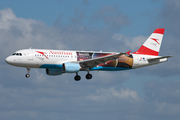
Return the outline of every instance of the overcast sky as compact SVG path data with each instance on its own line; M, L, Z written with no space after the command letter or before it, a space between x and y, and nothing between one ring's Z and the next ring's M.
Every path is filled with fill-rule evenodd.
M78 120L82 119L91 120L167 120L179 120L180 116L180 63L180 47L180 0L50 0L33 0L29 1L21 0L5 0L0 2L0 48L1 52L0 63L0 119L3 120L68 120ZM74 81L75 74L65 74L54 77L46 75L45 69L31 69L31 77L27 79L25 75L27 72L25 68L11 66L5 63L5 58L17 50L29 48L58 49L107 51L118 52L136 51L141 45L156 28L166 28L165 33L160 53L161 56L172 55L168 62L148 67L128 71L108 72L101 72L92 71L93 77L90 81L85 79L86 72L79 72L82 79L78 82Z

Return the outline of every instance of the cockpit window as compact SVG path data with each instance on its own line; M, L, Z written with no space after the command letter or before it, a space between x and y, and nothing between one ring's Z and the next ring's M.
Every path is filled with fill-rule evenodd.
M14 53L11 55L16 56L22 56L22 53Z

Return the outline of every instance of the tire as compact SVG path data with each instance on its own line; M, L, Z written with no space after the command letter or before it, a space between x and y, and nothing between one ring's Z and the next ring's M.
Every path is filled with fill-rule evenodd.
M78 75L77 75L74 77L75 81L80 81L81 77Z
M86 79L92 79L92 75L88 73L86 76Z
M30 77L30 74L26 74L25 77L28 78Z

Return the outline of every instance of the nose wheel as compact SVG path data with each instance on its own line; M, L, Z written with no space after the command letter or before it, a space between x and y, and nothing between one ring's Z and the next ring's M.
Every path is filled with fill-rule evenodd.
M24 76L27 78L31 77L30 76L29 72L30 74L30 69L31 68L27 67L27 71L28 73Z
M25 77L28 78L30 77L30 74L26 74Z

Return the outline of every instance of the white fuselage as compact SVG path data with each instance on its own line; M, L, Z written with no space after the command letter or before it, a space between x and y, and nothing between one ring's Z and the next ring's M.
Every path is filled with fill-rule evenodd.
M72 51L58 50L54 50L36 49L24 49L26 50L21 50L14 52L18 55L12 55L6 58L6 61L8 64L20 67L39 68L53 68L53 65L62 65L63 63L70 62L78 61L78 60L80 56L77 56L77 51ZM133 64L131 68L137 68L151 65L156 64L167 61L167 58L159 59L152 61L148 61L148 59L157 58L161 56L140 55L138 54L132 54L133 58ZM91 52L92 54L96 53L96 54L100 53L100 54L104 53L106 54L108 52ZM84 52L88 53L88 51L82 51L80 52Z

